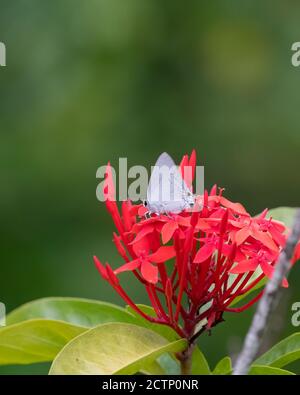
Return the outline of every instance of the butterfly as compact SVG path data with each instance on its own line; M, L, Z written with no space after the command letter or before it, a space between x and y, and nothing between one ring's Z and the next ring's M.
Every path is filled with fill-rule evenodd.
M149 213L154 213L158 215L163 213L167 214L172 213L177 214L187 209L192 209L195 203L195 198L191 191L186 184L172 158L165 151L158 158L152 172L147 191L147 196L143 206L148 207Z

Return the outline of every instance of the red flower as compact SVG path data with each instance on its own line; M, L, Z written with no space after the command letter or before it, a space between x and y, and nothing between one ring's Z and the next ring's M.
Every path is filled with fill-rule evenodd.
M141 268L141 273L144 279L150 283L156 284L158 281L158 270L157 266L153 265L152 262L158 264L167 261L175 256L175 250L173 246L168 246L164 247L160 247L155 253L149 254L149 250L147 253L141 251L138 258L126 263L122 266L115 270L115 275L125 271L132 271Z
M222 321L224 312L239 312L248 308L260 298L262 291L242 307L229 307L235 298L246 293L258 284L265 276L271 277L279 254L286 241L285 227L282 223L267 218L267 209L258 217L252 218L241 204L232 202L223 196L223 190L214 185L210 192L205 191L203 196L196 196L196 203L202 207L200 211L190 212L184 211L175 215L152 215L150 219L144 216L146 209L141 205L134 205L129 201L123 202L120 211L114 198L115 194L110 164L108 163L104 191L106 198L105 204L115 224L118 233L113 235L113 240L124 263L114 270L107 264L103 265L95 256L95 264L100 274L134 310L149 321L171 326L181 337L192 338ZM134 302L120 284L119 278L125 270L133 273L137 280L145 287L149 300L155 311L156 318L145 314ZM192 183L195 176L196 154L194 150L191 156L185 155L180 163L180 170L187 184L192 188ZM297 247L294 260L300 259L300 246ZM191 172L184 172L185 166L190 166ZM201 330L195 332L201 323ZM287 286L286 279L282 285Z
M229 271L236 274L243 273L251 271L256 271L260 267L261 269L268 278L272 277L274 270L273 263L278 259L278 255L265 249L261 249L257 252L250 252L248 258L239 262L234 268ZM287 288L288 284L287 279L284 279L282 285Z

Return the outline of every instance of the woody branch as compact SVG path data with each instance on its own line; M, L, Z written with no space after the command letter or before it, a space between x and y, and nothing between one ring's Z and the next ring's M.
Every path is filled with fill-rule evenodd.
M263 295L258 306L251 325L246 337L242 350L236 362L233 374L236 375L244 375L248 373L251 366L257 355L260 348L265 331L270 317L278 302L278 297L282 282L290 268L294 250L300 238L300 209L297 209L294 219L293 227L286 243L285 247L280 254L272 279L267 284Z

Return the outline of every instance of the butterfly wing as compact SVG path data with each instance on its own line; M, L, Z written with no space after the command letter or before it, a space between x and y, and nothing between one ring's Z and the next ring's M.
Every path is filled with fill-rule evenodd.
M161 185L160 182L160 175L161 169L165 168L167 169L171 169L176 166L172 158L165 152L161 154L157 160L153 169L151 175L147 191L147 200L151 200L151 196L154 196L159 189Z
M164 151L159 157L153 169L147 191L147 201L149 210L157 213L166 212L178 213L191 206L194 202L193 196L182 177L176 165L171 157Z

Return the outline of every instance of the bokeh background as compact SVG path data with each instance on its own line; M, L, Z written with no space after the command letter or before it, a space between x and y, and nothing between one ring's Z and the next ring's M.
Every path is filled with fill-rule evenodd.
M184 3L180 0L51 0L0 0L0 40L7 46L7 66L0 68L0 155L1 195L0 252L1 256L0 299L10 310L23 303L36 298L55 295L94 298L122 304L121 300L99 277L92 263L93 253L115 265L120 262L111 243L112 223L102 204L96 200L96 169L109 160L117 166L119 157L128 157L129 165L144 164L150 167L162 151L168 151L178 162L184 153L196 148L200 164L205 165L205 181L207 188L215 182L226 188L226 194L230 199L242 202L253 215L266 207L299 206L300 194L299 169L300 136L299 129L300 69L291 65L291 44L300 40L300 3L294 0L250 1L239 2L234 0L207 2L192 0ZM241 315L227 315L225 323L214 330L212 336L202 337L199 342L212 366L222 357L238 352L251 319L252 310ZM300 300L300 269L296 266L290 278L290 287L271 326L266 343L270 344L296 330L291 324L291 304ZM40 364L27 367L0 367L0 373L47 373L48 364ZM148 301L132 282L133 296L138 303Z

